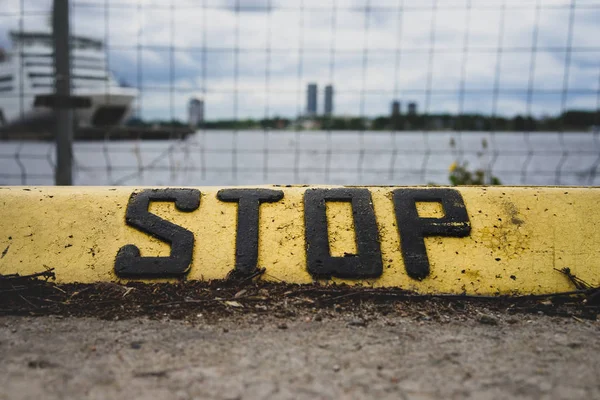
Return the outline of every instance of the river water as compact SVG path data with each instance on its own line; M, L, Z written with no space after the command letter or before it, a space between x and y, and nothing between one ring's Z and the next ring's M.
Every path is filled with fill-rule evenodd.
M74 144L74 178L77 185L191 185L324 184L380 185L447 184L450 165L454 162L467 162L469 170L480 169L499 178L505 185L600 185L596 170L600 163L600 133L582 132L573 133L539 132L532 133L446 132L396 132L366 131L362 132L288 131L257 131L199 131L183 140L151 141L112 141L78 142ZM0 184L53 185L54 146L51 142L0 142Z

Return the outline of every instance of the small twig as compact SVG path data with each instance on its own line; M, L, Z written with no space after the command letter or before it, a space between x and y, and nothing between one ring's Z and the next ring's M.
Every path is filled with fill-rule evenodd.
M56 285L52 283L51 288L61 292L64 294L66 294L68 293Z
M586 290L593 289L593 287L589 284L583 280L572 274L570 268L566 267L559 270L559 269L554 268L554 270L559 272L566 276L577 289L582 290Z
M89 290L91 286L87 286L81 290L73 292L69 297L69 299L70 299L80 294Z
M266 268L258 268L258 266L255 270L248 274L241 272L236 269L229 272L225 281L229 282L242 284L252 279L265 273Z
M13 286L9 289L0 289L0 293L5 293L22 291L27 289L29 287L25 286Z
M214 299L189 299L187 300L170 302L153 304L145 304L144 307L152 308L161 307L165 307L177 305L194 304L208 303L213 302L220 303L221 301L222 300Z
M254 272L241 281L241 283L243 283L256 277L260 276L266 272L266 268L257 268Z
M34 308L38 308L38 307L24 297L25 296L19 295L20 298L24 301L30 305Z
M40 300L38 301L44 302L57 304L66 305L69 303L65 302L59 301L48 299L48 298L30 297L33 299Z
M363 290L356 292L341 295L333 298L334 299L342 298L351 295L363 293L376 298L394 298L398 299L419 298L431 298L435 296L435 295L413 293L401 291L397 291L393 290L387 291L379 289L372 289L368 290ZM327 291L322 291L321 294L327 294Z
M47 280L51 278L54 279L55 277L54 268L51 268L45 271L28 275L13 274L5 275L0 275L0 282L4 281L21 280L28 280L41 277Z

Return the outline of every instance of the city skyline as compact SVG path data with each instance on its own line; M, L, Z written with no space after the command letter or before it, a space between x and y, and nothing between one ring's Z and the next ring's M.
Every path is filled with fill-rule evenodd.
M318 106L319 103L318 98L320 97L318 84L314 83L308 83L306 91L307 95L306 106L306 111L304 116L309 117L314 117L320 115L330 116L333 115L334 107L334 87L330 84L326 85L323 94L323 109L321 113ZM299 115L295 117L303 117Z

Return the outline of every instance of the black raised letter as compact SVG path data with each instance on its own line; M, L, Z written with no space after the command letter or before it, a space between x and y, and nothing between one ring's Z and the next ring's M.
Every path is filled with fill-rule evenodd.
M380 277L383 269L377 225L369 189L340 188L338 189L310 189L305 192L304 196L307 264L309 273L316 278L328 278L332 277L358 279ZM357 250L359 254L340 257L333 257L330 252L326 206L326 201L350 202L352 207Z
M282 199L284 195L283 191L279 190L263 189L224 189L218 191L217 196L218 199L225 202L238 202L236 243L236 258L235 273L241 276L250 276L256 271L258 262L259 208L261 203L270 202L268 203L276 202Z
M188 271L192 260L194 241L193 233L153 214L148 211L149 206L151 201L174 202L177 209L184 212L192 212L200 206L200 191L195 189L148 189L137 193L133 193L130 197L126 213L126 223L131 226L171 245L171 252L169 257L141 257L139 248L132 244L125 245L118 252L115 262L115 271L118 276L140 278L138 277L156 278L182 276Z
M459 191L452 189L430 188L432 189L398 189L393 192L393 198L398 229L401 241L401 248L406 270L410 277L417 280L421 280L427 277L430 271L430 266L425 245L424 236L466 237L470 234L471 226L463 199ZM418 215L416 202L437 202L441 203L445 216L441 218L423 218Z

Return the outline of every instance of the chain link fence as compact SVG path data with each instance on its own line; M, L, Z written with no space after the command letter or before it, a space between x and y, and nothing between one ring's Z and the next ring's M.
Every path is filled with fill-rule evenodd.
M448 184L450 169L480 170L487 183L495 176L504 184L549 185L598 185L597 172L600 159L600 1L584 0L294 0L103 1L71 0L70 4L71 48L71 81L74 95L92 98L92 107L74 110L76 125L72 168L75 185L153 185L356 184L365 185ZM34 105L37 97L53 91L52 42L43 41L51 30L52 2L39 0L4 0L0 15L0 111L0 185L53 184L56 161L55 128L52 109Z

